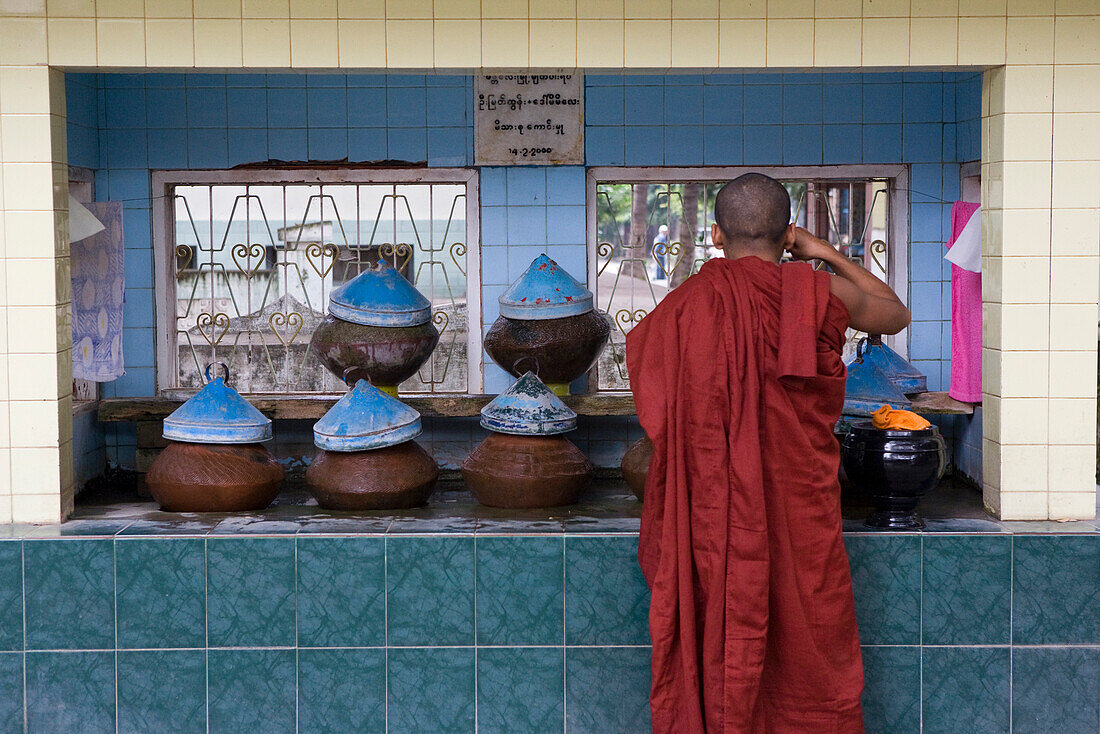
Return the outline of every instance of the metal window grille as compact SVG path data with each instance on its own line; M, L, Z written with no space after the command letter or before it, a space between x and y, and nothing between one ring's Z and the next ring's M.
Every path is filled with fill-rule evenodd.
M159 317L163 339L158 361L158 382L162 388L193 389L202 386L204 364L216 360L229 364L235 388L246 393L325 393L341 391L344 386L321 365L308 347L313 331L327 313L330 291L381 261L397 269L433 303L432 319L442 336L433 356L401 389L413 393L464 393L480 389L480 329L468 326L479 321L477 294L476 247L476 183L472 171L435 169L431 171L310 172L235 171L157 175L165 193L160 207L164 230L157 248L164 285Z
M597 307L614 323L609 347L602 353L597 368L597 386L602 392L630 389L625 359L625 336L666 294L696 272L705 261L718 255L710 239L714 197L725 182L746 171L691 169L593 169L589 178L590 282L594 282ZM782 181L792 198L791 220L829 242L904 294L906 261L904 224L899 222L898 180L905 170L874 171L861 167L825 167L818 169L778 169L762 171ZM849 358L862 334L850 329L844 355Z

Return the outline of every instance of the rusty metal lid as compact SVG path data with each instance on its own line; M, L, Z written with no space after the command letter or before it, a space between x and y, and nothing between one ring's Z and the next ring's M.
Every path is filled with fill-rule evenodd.
M577 414L567 406L537 377L530 371L522 376L505 391L495 398L481 410L480 424L485 428L494 432L519 435L553 435L575 430L577 423Z
M419 412L383 392L363 379L359 379L314 426L315 446L327 451L346 452L363 451L393 446L415 438L422 432Z
M593 294L545 254L541 254L532 261L528 268L498 299L501 317L523 320L544 320L581 315L593 310Z
M227 384L229 374L227 365L215 362L224 368L225 375L211 379L211 365L207 365L205 373L208 381L204 387L163 420L163 437L170 440L190 443L243 444L266 441L272 439L272 422Z
M329 313L342 320L363 325L386 327L405 327L422 325L431 319L431 302L395 269L380 262L378 266L365 270L353 279L333 290L329 299Z

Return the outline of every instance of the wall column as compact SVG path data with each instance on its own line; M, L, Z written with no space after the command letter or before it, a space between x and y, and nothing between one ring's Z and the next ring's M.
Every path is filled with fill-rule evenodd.
M983 480L985 504L1004 520L1094 518L1096 503L1096 326L1100 260L1098 248L1100 189L1100 141L1096 133L1100 110L1096 95L1100 80L1097 65L1008 65L986 71L983 84L982 199L984 342ZM1059 38L1058 48L1072 49L1073 43Z
M72 511L74 490L72 444L71 309L67 194L68 190L64 74L46 66L0 66L0 316L0 522L58 522Z

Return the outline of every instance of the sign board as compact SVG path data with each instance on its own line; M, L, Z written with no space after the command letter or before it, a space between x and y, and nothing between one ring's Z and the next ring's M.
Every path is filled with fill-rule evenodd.
M475 165L584 164L584 97L583 74L503 74L499 75L477 75L475 85Z

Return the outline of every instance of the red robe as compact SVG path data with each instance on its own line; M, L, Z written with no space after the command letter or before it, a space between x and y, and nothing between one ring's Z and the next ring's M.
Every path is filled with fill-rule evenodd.
M847 734L863 731L860 701L863 677L847 554L842 543L838 474L839 450L833 431L843 405L846 371L840 356L849 316L842 302L830 293L829 276L802 263L779 266L754 257L712 260L662 301L627 337L627 363L640 423L655 445L646 487L638 557L651 591L652 682L651 703L654 732L745 734Z

